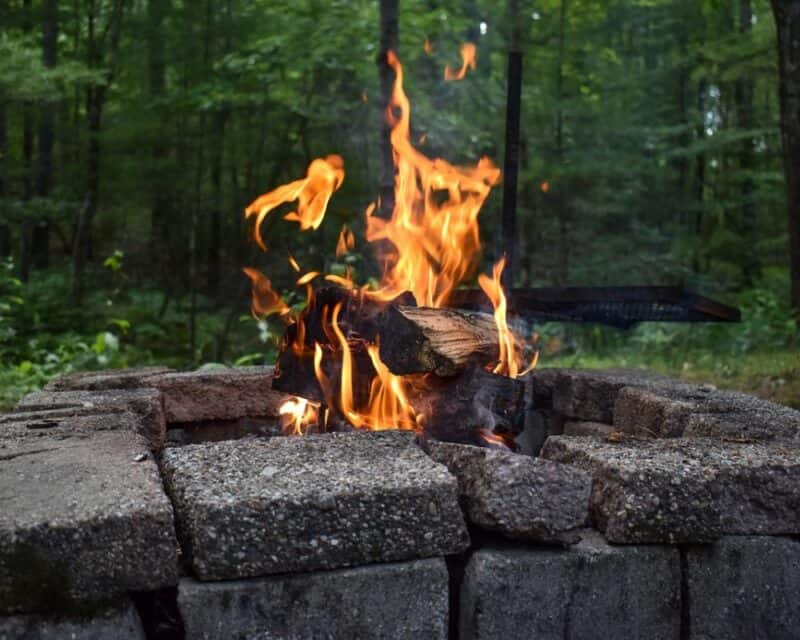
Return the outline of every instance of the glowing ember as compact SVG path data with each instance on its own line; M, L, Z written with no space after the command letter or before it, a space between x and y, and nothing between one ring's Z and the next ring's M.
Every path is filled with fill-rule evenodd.
M472 43L467 42L461 45L460 50L462 61L462 66L458 71L454 71L448 66L445 67L444 74L444 80L451 81L462 80L466 75L468 69L472 70L476 70L476 46Z
M499 434L497 434L490 430L481 428L475 431L478 436L485 444L491 448L509 449L510 448L503 437Z

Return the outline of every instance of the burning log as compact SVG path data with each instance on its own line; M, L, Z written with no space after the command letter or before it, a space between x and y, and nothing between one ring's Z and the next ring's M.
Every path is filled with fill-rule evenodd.
M524 384L522 380L494 374L472 364L458 376L443 378L432 375L425 375L412 382L409 398L416 411L423 416L421 420L426 435L440 440L473 444L485 444L483 433L492 433L515 435L521 431L525 411Z
M481 433L518 433L524 411L524 384L519 380L489 372L485 368L497 359L499 350L496 324L493 317L485 314L449 309L420 308L404 304L381 303L342 289L328 288L319 291L297 322L287 329L273 379L273 388L321 404L328 429L336 430L346 421L369 428L387 428L387 423L373 422L375 405L381 403L379 387L389 388L396 397L403 396L410 407L399 415L398 427L421 427L429 437L450 441L477 444L484 442ZM343 388L351 393L350 401L344 402ZM345 366L344 351L350 366Z
M404 375L414 373L432 373L443 377L452 376L460 372L470 363L485 365L497 360L499 351L497 328L494 318L488 314L450 309L440 309L389 305L378 318L377 323L381 359L395 375Z

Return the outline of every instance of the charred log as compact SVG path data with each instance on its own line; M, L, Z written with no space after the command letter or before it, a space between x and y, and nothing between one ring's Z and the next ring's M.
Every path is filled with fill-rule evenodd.
M494 374L474 365L469 365L460 375L449 378L441 378L431 374L412 378L409 400L416 411L423 416L421 420L425 434L438 440L476 444L484 444L480 431L517 435L522 429L525 410L524 384L522 380Z

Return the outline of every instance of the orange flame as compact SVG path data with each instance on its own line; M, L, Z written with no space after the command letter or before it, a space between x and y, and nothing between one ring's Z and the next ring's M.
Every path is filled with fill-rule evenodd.
M260 231L260 226L267 215L279 205L297 200L297 209L285 215L284 219L298 222L302 231L318 228L324 217L330 197L341 185L344 178L343 159L337 155L330 155L325 158L313 160L307 170L306 178L291 182L261 196L248 206L245 211L246 217L256 216L254 235L256 241L262 250L266 250Z
M426 54L427 55L431 55L433 50L433 45L430 40L426 37L424 40L423 45L423 49Z
M498 332L499 348L499 356L498 363L493 370L496 373L516 378L527 373L535 367L538 357L538 352L525 370L521 371L519 350L516 344L514 333L509 329L507 322L507 301L501 282L501 278L505 265L505 256L493 266L493 274L491 278L484 274L479 275L478 280L480 287L489 298L494 309L494 317Z
M479 235L478 214L492 187L499 182L500 172L488 158L482 158L475 167L456 167L441 159L429 159L414 148L410 141L410 103L403 89L402 67L394 53L390 51L387 56L388 63L395 72L395 83L385 118L392 126L390 137L396 166L394 210L389 221L370 214L375 207L368 209L366 237L368 241L387 239L395 249L386 259L386 267L381 288L370 294L379 299L391 300L407 290L412 292L418 304L433 307L443 306L452 290L474 272L476 258L481 247Z
M493 187L500 181L500 170L485 156L475 166L459 167L424 155L411 144L410 103L403 89L403 70L395 54L390 51L386 59L395 73L394 87L385 116L391 128L390 138L396 171L394 205L388 220L374 214L377 204L373 203L366 210L366 237L369 242L385 240L384 274L378 290L361 287L358 294L389 302L405 292L411 292L420 306L443 307L453 289L473 275L481 247L477 215ZM319 310L326 339L324 346L314 342L313 355L314 371L328 407L334 407L355 427L375 430L391 428L420 429L424 419L409 402L410 379L393 375L379 357L379 346L359 336L346 336L340 321L343 303ZM284 217L299 223L302 231L320 226L329 200L344 178L343 163L338 155L312 161L305 179L292 182L260 197L247 208L246 216L256 216L255 237L261 248L266 248L258 230L266 215L280 204L298 199L297 210ZM501 351L495 372L515 377L521 375L518 350L506 321L506 301L499 279L506 261L502 260L494 267L493 278L482 274L478 280L494 306ZM293 399L281 408L286 431L302 433L322 415L327 424L328 411L301 399ZM267 310L288 317L289 308L272 289L268 279L254 270L245 270L254 284L254 312ZM366 351L370 376L369 398L358 397L353 384L368 373L354 370L358 363L366 363L362 351L353 352L355 344ZM297 320L297 332L291 347L298 357L312 358L310 343L306 344L306 330L302 315ZM475 67L475 46L467 42L461 49L464 64L458 72L445 71L458 80ZM354 235L345 225L340 232L336 248L337 259L355 247ZM342 275L326 274L324 279L348 289L357 289L349 264ZM314 292L311 282L322 274L312 270L298 277L297 285L307 289L308 305L312 305ZM324 358L336 357L338 380L330 379L323 368ZM505 445L503 438L489 431L479 436L496 446ZM299 276L301 268L291 255L289 262Z
M343 225L338 238L335 255L338 258L354 249L355 245L355 238L353 232L345 225Z
M465 76L468 69L476 70L476 48L475 44L467 42L462 44L460 48L460 53L462 60L462 67L457 71L453 71L449 65L445 66L444 73L444 77L445 81L453 81L462 80Z
M242 269L251 281L252 285L251 310L254 316L258 318L262 318L274 314L278 314L283 317L288 318L291 310L281 297L272 287L271 281L261 272L252 268L247 267Z
M310 426L318 422L319 406L303 398L297 397L293 397L284 402L279 409L279 413L281 416L282 429L286 435L303 435Z
M490 448L510 449L509 445L502 436L488 429L481 428L476 430L476 433L480 439L484 441Z

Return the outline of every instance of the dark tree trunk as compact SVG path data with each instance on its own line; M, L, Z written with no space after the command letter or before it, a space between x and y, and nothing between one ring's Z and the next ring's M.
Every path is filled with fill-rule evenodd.
M705 202L704 198L706 177L706 165L704 152L700 150L695 157L695 166L693 182L693 197L692 208L694 212L693 221L694 247L692 253L692 268L695 273L700 273L701 267L700 243L703 231L703 218ZM698 141L702 142L705 136L704 114L705 104L705 96L706 86L701 80L697 92L697 102L699 122L696 133Z
M31 102L26 100L23 104L22 125L22 155L23 159L22 196L23 201L29 201L32 195L32 160L34 139L33 128L33 115ZM19 272L20 280L27 282L29 278L31 266L31 225L27 218L28 212L27 210L20 229L19 246ZM23 4L23 31L28 34L32 28L31 0L25 0Z
M7 175L7 167L5 161L7 154L8 145L6 111L6 104L0 99L0 200L6 195ZM0 220L0 259L9 256L11 251L11 236L9 224L5 220Z
M564 126L563 101L563 68L565 53L565 38L567 7L567 0L560 0L556 79L556 98L558 102L555 127L555 149L559 172L563 172L565 163L565 156L563 132ZM566 198L567 187L565 178L562 174L556 187L556 191L559 221L559 261L558 276L559 284L565 285L569 279L571 242L570 235L571 223L568 204Z
M387 62L387 54L390 50L396 52L398 47L398 22L399 0L380 0L380 47L377 59L381 93L379 103L381 123L381 175L379 188L380 200L380 208L375 214L386 219L390 218L394 207L394 177L395 173L393 157L390 139L390 128L384 117L385 111L390 102L391 94L394 81L394 74Z
M38 163L36 185L36 192L39 197L46 198L50 196L52 188L53 163L52 159L55 135L55 116L57 104L48 97L40 101L40 114L38 136ZM43 4L42 29L42 58L44 67L50 69L56 67L57 57L58 21L59 4L58 0L45 0ZM33 226L32 245L33 265L43 269L49 265L50 235L50 224L48 219L41 219Z
M167 114L161 102L166 92L166 57L164 43L163 26L164 18L171 8L171 0L148 0L147 8L148 84L148 95L150 99L150 109L158 123L156 130L152 132L151 161L149 180L151 187L151 218L149 248L152 264L163 263L165 240L168 234L167 228L171 207L171 199L168 187L168 181L164 177L164 166L168 153L168 142L165 135Z
M86 263L91 254L91 229L97 208L99 193L100 149L100 139L102 116L108 87L113 79L113 60L118 47L122 24L122 15L126 0L119 0L113 8L107 26L102 30L103 36L99 41L96 35L96 9L95 0L88 0L88 30L87 53L88 65L90 69L98 70L103 66L104 48L108 51L105 62L106 70L106 83L101 85L91 84L86 89L86 101L88 140L86 176L86 189L83 203L78 215L73 246L71 273L71 294L73 303L77 305L82 302L84 272ZM105 43L105 37L110 38L109 43Z
M755 187L752 175L754 164L753 139L749 136L741 141L739 152L740 191L741 207L739 226L742 238L747 243L742 254L742 270L745 283L751 284L757 275L758 263L756 253L750 249L755 241L756 224ZM735 91L739 129L752 130L754 126L753 99L753 75L747 74L737 81ZM739 32L744 40L749 38L752 30L752 9L751 0L739 0Z
M781 125L788 219L790 267L790 302L800 326L800 3L795 0L772 0L772 6L775 18L778 47L779 73L779 96L781 115Z
M212 191L211 213L209 221L209 230L207 264L207 285L209 297L213 300L219 300L221 277L222 225L222 211L223 203L222 180L224 138L225 128L229 113L227 110L221 110L214 115L214 126L213 147L211 155L210 172Z

